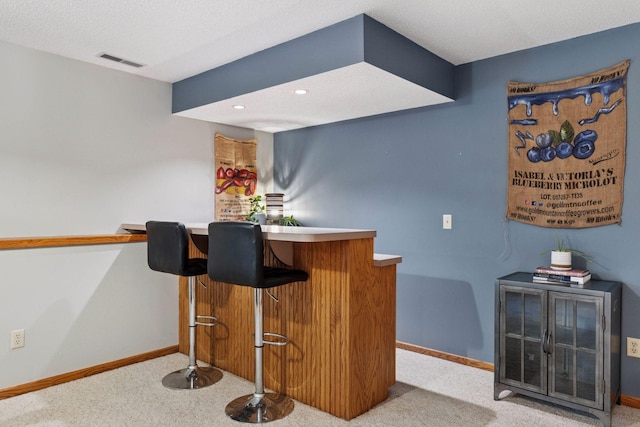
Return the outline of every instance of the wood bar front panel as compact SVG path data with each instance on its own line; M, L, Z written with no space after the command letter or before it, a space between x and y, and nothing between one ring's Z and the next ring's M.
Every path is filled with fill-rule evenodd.
M264 346L264 387L286 394L295 399L347 420L354 418L387 398L389 387L395 383L396 266L374 267L373 262L373 239L350 240L293 244L294 267L308 272L309 280L271 289L279 302L264 294L264 331L285 334L290 340L287 346ZM200 280L207 286L196 285L197 315L215 315L221 323L213 327L197 327L197 358L253 382L255 365L253 341L253 288L213 282L203 275ZM188 348L186 279L181 279L180 294L180 351L187 354ZM205 256L192 246L191 256Z

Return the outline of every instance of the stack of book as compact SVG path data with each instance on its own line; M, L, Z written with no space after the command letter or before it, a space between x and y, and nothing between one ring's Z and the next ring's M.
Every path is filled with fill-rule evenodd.
M533 274L533 282L537 283L552 284L577 287L581 287L590 281L591 277L589 270L580 269L564 270L558 270L542 266L537 268Z

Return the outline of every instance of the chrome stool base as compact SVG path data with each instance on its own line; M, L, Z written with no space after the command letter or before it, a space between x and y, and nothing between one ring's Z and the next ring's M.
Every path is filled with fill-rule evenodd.
M203 388L211 385L219 381L223 375L221 371L212 367L205 367L195 366L173 372L165 376L162 380L162 384L168 388L182 390L187 390Z
M277 393L255 394L246 395L235 399L227 405L225 411L228 416L234 420L241 422L252 423L264 423L281 419L289 415L294 410L294 403L292 399L287 396Z

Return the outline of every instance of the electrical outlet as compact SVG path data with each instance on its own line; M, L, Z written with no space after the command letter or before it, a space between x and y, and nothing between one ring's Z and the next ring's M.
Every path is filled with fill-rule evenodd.
M11 331L11 344L10 348L13 349L20 348L25 346L25 333L24 329L19 329L21 330L15 330Z
M627 356L640 358L640 339L636 338L627 337Z

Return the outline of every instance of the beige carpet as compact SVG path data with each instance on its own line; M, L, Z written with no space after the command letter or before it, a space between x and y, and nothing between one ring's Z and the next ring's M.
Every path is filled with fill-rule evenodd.
M190 391L177 391L164 388L160 379L167 373L186 366L188 358L180 353L171 355L42 390L0 401L0 427L33 426L236 426L244 425L227 418L224 412L225 405L234 398L253 391L253 384L226 372L221 382L207 388ZM591 416L514 395L500 401L493 401L493 373L403 350L397 350L397 383L391 389L387 400L368 412L348 422L298 402L292 414L283 420L268 423L273 426L419 426L600 426L600 422ZM617 427L640 426L640 410L618 405L614 410L612 425Z

